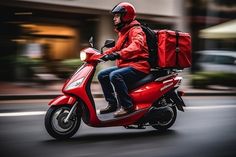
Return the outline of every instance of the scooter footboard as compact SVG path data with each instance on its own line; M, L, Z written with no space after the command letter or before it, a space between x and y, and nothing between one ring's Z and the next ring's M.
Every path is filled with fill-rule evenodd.
M76 102L76 98L71 96L65 95L61 95L63 96L59 96L54 99L50 102L49 103L48 105L50 106L63 105L67 104L68 105L72 105Z

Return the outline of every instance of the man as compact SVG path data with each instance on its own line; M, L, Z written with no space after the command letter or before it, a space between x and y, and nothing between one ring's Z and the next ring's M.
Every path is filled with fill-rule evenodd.
M116 60L116 66L100 71L98 75L98 79L101 84L104 95L108 105L105 109L100 110L100 114L103 114L116 111L114 114L115 117L123 116L133 112L134 108L132 101L128 93L128 85L132 84L137 81L141 79L148 74L150 70L150 66L147 60L149 55L147 46L145 33L143 32L139 22L135 20L136 14L134 6L131 4L126 2L122 2L117 5L113 8L111 12L114 16L113 20L116 32L118 32L118 39L115 47L111 48L104 52L105 56L102 58L105 60ZM117 105L121 106L117 112Z

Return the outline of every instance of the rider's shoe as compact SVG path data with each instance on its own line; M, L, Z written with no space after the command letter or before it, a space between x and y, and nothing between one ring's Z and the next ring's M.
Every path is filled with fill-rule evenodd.
M104 114L116 111L117 110L117 106L115 105L113 105L109 104L105 109L101 109L100 112L100 114Z
M132 107L126 109L125 110L122 106L119 110L114 113L114 116L115 118L127 115L133 112L134 112L134 108Z

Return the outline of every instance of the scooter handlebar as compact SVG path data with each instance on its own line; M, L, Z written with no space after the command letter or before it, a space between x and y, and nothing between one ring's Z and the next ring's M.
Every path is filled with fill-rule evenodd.
M97 61L99 62L97 63L106 62L106 61L101 58L100 57Z

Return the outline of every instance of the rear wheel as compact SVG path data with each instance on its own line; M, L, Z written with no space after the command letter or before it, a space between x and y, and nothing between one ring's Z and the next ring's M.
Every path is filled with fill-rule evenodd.
M45 127L48 133L53 137L57 139L66 139L72 137L78 130L80 126L81 122L81 116L78 116L81 114L77 114L73 115L71 119L70 118L68 122L65 122L64 119L66 118L70 111L72 106L51 106L48 110L45 117Z
M175 106L171 106L173 107L168 107L167 111L166 109L162 114L161 112L160 118L156 119L158 120L153 120L148 123L154 128L161 131L164 131L171 127L174 123L176 119L177 115L177 111Z

